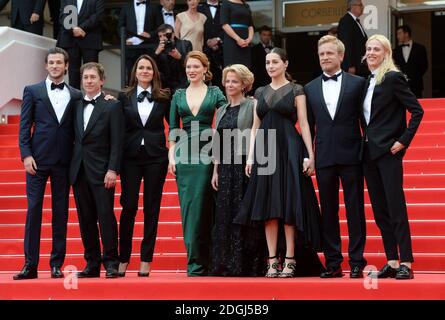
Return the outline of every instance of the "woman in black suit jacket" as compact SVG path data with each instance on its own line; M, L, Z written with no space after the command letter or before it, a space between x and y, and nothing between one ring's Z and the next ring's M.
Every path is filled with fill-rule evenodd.
M138 208L139 191L142 178L144 179L144 234L141 246L141 262L138 276L148 276L153 255L162 195L168 164L168 154L164 131L164 118L167 122L169 118L169 91L161 88L160 74L155 62L149 55L142 55L137 60L132 70L129 87L118 95L123 106L125 122L125 139L121 173L121 182L122 190L121 199L122 211L120 221L120 258L119 275L124 276L131 256L133 232L135 219Z
M413 278L412 264L413 258L410 232L403 186L403 157L417 130L423 115L423 110L409 86L403 74L397 70L392 59L392 52L391 45L388 39L381 35L374 35L366 43L366 58L369 68L372 73L367 83L363 108L364 154L364 171L375 219L381 233L388 262L374 277L383 278L409 279ZM412 114L407 127L406 120L406 110Z

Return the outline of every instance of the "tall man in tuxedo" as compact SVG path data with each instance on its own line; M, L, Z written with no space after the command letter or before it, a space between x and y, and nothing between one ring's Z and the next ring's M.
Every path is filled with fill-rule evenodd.
M222 41L223 37L223 30L220 21L221 3L217 0L207 0L207 2L201 3L198 7L198 11L206 16L206 20L204 26L204 43L203 51L209 59L210 63L210 70L213 74L212 83L222 89L223 88L222 83L223 55L222 53L223 47Z
M48 177L51 181L52 203L52 249L50 261L52 279L64 277L61 270L65 257L68 214L69 184L68 175L69 165L71 158L73 142L73 109L76 102L81 99L81 92L69 86L64 83L64 75L68 68L68 55L63 49L53 48L48 51L45 61L48 75L45 81L25 87L23 97L20 120L19 143L21 158L24 164L26 173L26 190L28 205L25 230L24 248L25 254L25 265L21 272L14 276L14 280L37 278L37 270L39 258L43 200Z
M267 54L273 49L272 36L272 29L268 26L264 25L258 29L260 38L260 42L252 47L252 71L255 75L255 79L253 87L253 90L255 90L259 87L265 86L271 82L271 79L267 72L265 64L265 59Z
M80 68L83 63L94 62L98 62L99 53L102 49L101 21L104 14L105 4L105 0L63 0L60 21L61 26L59 33L57 45L67 50L70 57L69 82L74 88L80 88ZM76 14L76 12L72 13L63 11L66 6L73 6L77 8L77 26L70 25L70 14Z
M324 244L323 249L326 260L327 271L321 274L322 278L343 277L341 266L343 259L341 252L341 242L339 220L339 181L342 184L348 224L349 240L349 262L351 269L350 278L363 278L363 270L367 263L363 256L366 239L366 223L364 211L364 185L362 169L360 159L361 135L360 127L361 107L361 99L366 79L341 71L341 63L344 57L345 48L342 42L335 37L327 35L320 39L318 45L318 53L323 74L315 79L305 86L309 124L313 133L315 125L315 150L316 172L321 206Z
M117 223L114 213L114 198L116 179L120 167L124 133L123 114L121 103L116 100L106 100L101 90L104 83L105 73L102 65L95 63L88 63L81 67L82 84L85 94L84 99L76 104L74 113L75 121L74 125L75 139L74 150L70 170L70 180L73 186L84 250L84 257L87 263L86 268L77 275L82 278L100 277L101 261L106 269L106 278L117 278L118 256L118 240ZM103 246L103 259L101 259L101 249L99 237L98 222Z
M170 25L173 29L174 31L175 27L175 22L176 14L174 11L175 4L175 0L160 0L160 4L161 4L158 8L157 23L159 24L157 25L166 24Z
M122 8L119 19L119 31L123 26L126 30L126 71L127 83L130 81L129 76L131 73L132 67L139 56L146 53L152 56L154 52L156 39L157 36L156 31L157 27L161 24L158 18L158 6L156 5L149 4L149 2L144 0L129 0Z
M345 44L345 53L342 65L342 69L347 72L353 74L366 77L369 73L369 72L364 62L362 62L365 52L365 45L368 38L359 18L363 14L364 6L361 0L347 0L347 7L348 11L340 20L338 26L338 38Z
M17 29L33 33L39 35L43 35L43 12L45 4L45 0L12 0L11 5L11 27ZM0 0L0 12L7 5L10 0Z
M406 25L397 27L397 37L399 44L395 49L393 55L394 61L401 71L407 76L410 89L415 94L417 98L422 98L422 92L424 88L423 77L428 68L428 60L425 46L424 46L413 41L411 36L412 32L410 27Z

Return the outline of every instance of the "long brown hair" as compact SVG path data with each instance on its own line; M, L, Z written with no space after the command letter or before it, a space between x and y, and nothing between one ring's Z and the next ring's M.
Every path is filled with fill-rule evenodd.
M153 70L153 77L151 85L152 87L152 94L155 100L170 100L170 89L163 89L159 70L154 59L148 55L144 54L139 57L136 61L132 69L129 84L124 90L124 92L128 97L132 95L136 90L138 85L138 81L136 77L136 73L138 65L141 60L147 60L151 63Z

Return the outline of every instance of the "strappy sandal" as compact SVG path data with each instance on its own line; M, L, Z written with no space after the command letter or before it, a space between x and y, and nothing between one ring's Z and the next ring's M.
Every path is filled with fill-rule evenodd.
M279 277L280 273L279 266L279 262L276 255L272 257L268 257L267 272L265 276L265 277L270 278L275 278ZM271 260L274 259L274 260L271 264Z
M296 268L296 264L295 257L285 257L285 261L283 264L283 270L279 275L280 278L290 278L294 277ZM285 267L286 268L292 271L289 272L284 272ZM293 260L290 262L286 262L286 260L291 260Z

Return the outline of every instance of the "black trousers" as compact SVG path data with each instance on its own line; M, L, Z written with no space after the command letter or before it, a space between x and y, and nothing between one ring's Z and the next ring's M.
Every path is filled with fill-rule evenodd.
M364 185L363 174L361 165L336 165L317 169L317 181L321 207L324 245L323 249L326 260L326 267L335 269L341 266L343 259L341 248L341 240L339 218L339 183L341 182L343 189L349 237L349 264L351 268L358 266L364 268L367 263L363 256L366 240L366 220L364 210Z
M60 165L47 166L39 165L35 176L26 173L26 190L28 206L25 229L24 243L25 259L26 264L33 267L37 267L39 262L42 215L42 210L45 190L48 179L50 177L52 196L52 248L50 262L50 267L62 267L65 258L66 250L66 245L68 214L69 184L68 171L68 166Z
M81 48L77 46L70 48L65 48L69 56L69 68L68 72L69 76L69 84L75 88L80 89L80 71L81 65L90 62L98 62L99 52L98 50Z
M39 20L36 22L32 24L23 24L19 15L17 15L16 21L12 21L12 25L11 23L12 28L18 29L24 31L32 33L39 35L43 35L43 16L41 16ZM30 18L28 16L27 20Z
M105 268L117 268L118 262L118 239L117 222L114 213L114 197L115 189L105 189L104 184L96 185L89 182L82 165L76 182L73 186L74 193L78 214L79 223L84 250L84 257L87 262L87 267L95 270L100 269L101 261ZM101 249L99 235L98 223L99 221L100 235L102 240L103 252L103 258L101 258Z
M122 211L120 219L120 262L125 263L130 261L132 249L132 243L135 220L138 208L139 192L142 179L144 179L143 197L144 205L143 213L144 217L143 239L141 245L141 261L146 262L151 262L153 257L157 231L163 188L167 172L168 163L167 158L157 159L150 158L145 149L141 147L141 149L137 157L124 159L121 175L121 180L122 190L121 199Z
M412 248L409 223L407 214L407 210L403 187L403 168L402 164L403 156L400 152L393 156L390 152L374 160L370 160L366 153L365 149L364 173L376 223L380 230L385 250L386 256L388 260L399 260L399 256L398 252L400 251L400 258L401 262L413 262Z

